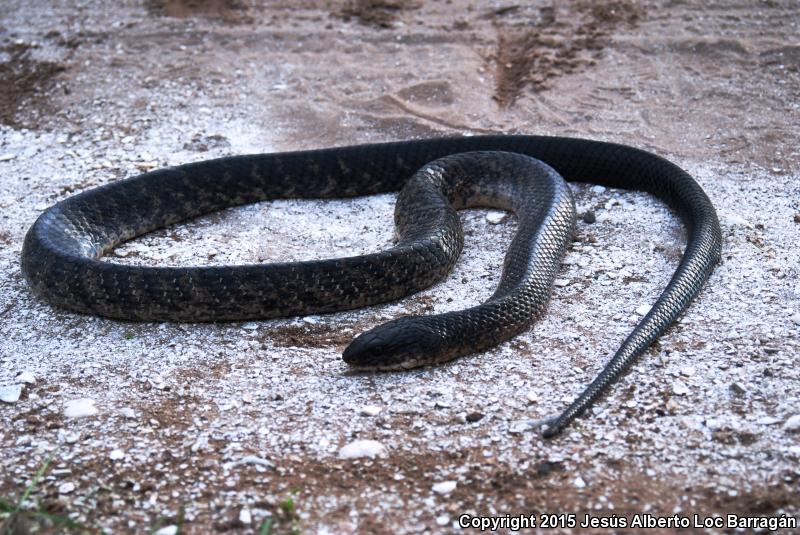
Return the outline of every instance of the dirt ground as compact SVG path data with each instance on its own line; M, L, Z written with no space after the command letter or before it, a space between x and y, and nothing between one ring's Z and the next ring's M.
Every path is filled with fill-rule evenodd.
M0 5L0 383L0 498L21 508L0 518L9 533L46 532L66 517L95 533L382 533L459 532L459 517L557 514L632 519L635 514L685 517L736 514L796 519L800 508L800 299L798 238L800 231L800 10L795 1L439 1L365 0L343 1L158 0L86 1L1 0ZM684 245L684 231L675 216L647 195L575 185L579 213L594 212L596 223L581 220L547 313L530 331L497 348L438 367L402 373L350 375L339 353L356 334L391 317L464 308L490 296L515 227L513 217L492 225L483 210L461 212L468 237L464 256L448 280L397 303L329 316L213 325L124 323L57 310L29 294L19 269L19 253L25 232L44 208L74 193L154 168L226 155L312 148L377 141L492 132L576 136L626 143L669 157L697 178L719 210L724 240L723 260L690 310L597 405L562 436L545 442L531 423L558 412L590 381L669 279ZM372 252L391 244L392 195L344 201L279 201L238 208L148 235L116 249L109 261L153 265L297 260ZM385 449L377 458L340 459L340 448L357 439L377 440ZM648 533L678 532L666 526Z

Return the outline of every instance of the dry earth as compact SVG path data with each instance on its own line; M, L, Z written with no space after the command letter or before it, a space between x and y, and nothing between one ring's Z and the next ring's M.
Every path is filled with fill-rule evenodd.
M52 461L17 514L3 517L9 533L50 530L35 512L69 516L92 532L175 533L256 532L271 518L271 533L454 532L458 516L555 513L622 515L798 514L800 435L798 232L800 228L800 12L795 1L441 1L359 0L351 2L214 0L86 1L2 0L0 12L0 388L23 384L20 400L0 404L0 497L16 503L47 458ZM589 137L632 144L668 156L696 176L718 208L724 235L724 259L684 318L580 421L555 441L542 441L529 422L556 413L592 379L637 319L634 310L653 301L677 263L685 237L677 218L646 195L575 186L579 211L596 213L596 223L582 222L545 318L509 344L437 368L381 375L349 375L338 354L355 334L390 317L462 308L490 295L515 226L512 218L492 226L482 210L462 213L468 236L465 255L448 281L398 303L330 316L216 325L139 324L110 321L54 309L28 293L17 261L25 231L44 208L73 193L157 167L224 155L482 132L535 133ZM305 259L377 251L391 242L392 196L333 202L281 201L232 210L138 239L118 249L111 261L156 265ZM339 460L338 449L355 439L378 439L388 450L380 459ZM69 419L69 401L93 399L96 414ZM434 492L434 484L456 481L451 492ZM378 415L362 415L368 405L380 408Z

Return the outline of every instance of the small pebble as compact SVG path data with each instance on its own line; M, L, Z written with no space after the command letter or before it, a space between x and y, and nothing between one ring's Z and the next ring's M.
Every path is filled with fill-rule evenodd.
M447 494L451 492L455 489L457 485L457 481L453 480L447 480L449 481L444 481L434 484L432 487L433 492L440 494Z
M734 382L729 385L729 389L734 393L738 395L742 395L746 393L746 390L740 383Z
M513 421L509 424L508 433L517 434L524 433L542 428L551 424L553 420L553 416L544 418L519 420Z
M450 522L450 516L446 514L444 514L437 517L436 520L437 525L442 526L447 526Z
M601 194L605 192L606 190L607 189L603 186L599 185L595 185L590 188L590 189L593 193L597 194Z
M339 450L338 455L339 459L350 459L367 457L372 458L386 454L386 447L381 443L374 440L356 440L346 445Z
M558 287L565 287L569 285L570 281L567 279L566 279L559 278L555 279L553 284Z
M177 535L179 530L178 526L174 525L169 525L171 526L166 526L159 529L152 534L154 535Z
M781 419L770 416L764 416L755 421L757 422L755 423L762 425L774 425L780 423L781 423Z
M21 395L22 389L22 384L13 384L15 385L4 386L0 387L0 401L7 403L14 403L18 401Z
M526 396L527 400L531 403L537 403L538 401L538 397L534 391L529 391Z
M239 520L242 524L249 525L252 521L252 515L249 509L245 508L242 508L239 514Z
M134 410L132 408L128 407L122 407L124 408L120 409L120 414L129 419L133 419L136 418L136 414Z
M720 417L718 418L707 418L705 421L705 426L712 430L721 429L727 425L727 419Z
M592 224L596 222L597 220L595 213L592 211L588 211L584 213L583 217L583 221L588 224Z
M98 413L98 409L95 405L95 401L87 398L82 398L66 402L64 408L64 416L68 418L79 418L93 415Z
M695 372L694 368L690 366L687 366L680 369L680 374L684 376L688 377L692 376Z
M796 314L793 314L790 318L790 319L794 324L799 325L800 325L800 313Z
M68 494L74 491L75 489L75 485L71 482L67 482L63 483L58 486L58 490L59 494Z
M375 416L379 414L382 410L382 408L378 406L370 405L366 405L361 410L361 415L366 416Z
M797 414L790 417L784 424L783 429L788 432L796 432L800 431L800 414Z
M119 449L115 449L110 452L109 457L112 460L119 460L124 458L125 457L125 453L123 450Z
M253 455L246 455L237 461L233 463L234 466L239 465L249 464L270 467L274 466L272 462L264 458Z
M7 154L0 155L0 162L10 161L11 160L17 157L16 156L16 155L11 153L7 153Z
M644 316L651 310L652 306L650 305L641 305L635 310L636 314L640 316Z
M484 416L482 413L475 411L477 412L471 412L466 415L466 421L472 423L480 421Z
M573 481L573 486L577 488L585 488L586 484L584 480L583 480L581 476L577 476Z
M490 211L486 216L486 220L491 224L498 224L504 221L508 215L507 212L501 211Z
M16 376L15 380L20 383L31 384L35 384L35 377L31 372L27 371L22 371Z
M688 387L683 383L681 382L675 382L673 385L673 393L677 395L682 395L680 396L686 395L689 391Z
M728 212L720 212L722 222L731 226L741 226L752 229L753 225L748 221L742 217L737 214L732 213Z

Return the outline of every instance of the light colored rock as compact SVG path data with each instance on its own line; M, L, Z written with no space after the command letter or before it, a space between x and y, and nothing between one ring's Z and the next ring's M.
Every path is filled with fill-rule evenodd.
M508 432L512 434L521 434L525 433L535 428L533 424L534 420L530 419L525 419L523 420L516 420L511 422L509 426Z
M35 384L35 377L31 372L27 371L22 371L17 375L15 379L18 383L31 384Z
M784 424L783 429L789 432L796 432L800 431L800 414L789 417Z
M22 389L22 384L14 384L0 387L0 401L7 403L16 403L19 399L21 395Z
M504 221L507 217L507 212L503 211L498 211L494 210L487 213L486 218L487 222L491 224L498 224Z
M680 374L684 376L688 377L692 376L695 372L694 368L690 366L687 366L680 369Z
M125 453L123 450L119 449L113 449L109 454L109 458L112 460L119 460L124 458L125 457Z
M437 525L442 526L447 526L450 522L450 516L446 514L442 514L436 518L436 521Z
M432 487L433 492L440 494L448 494L454 490L457 485L457 481L453 480L447 480L434 484Z
M122 407L124 408L120 409L120 414L129 419L133 419L137 417L136 416L135 410L129 407Z
M800 313L796 314L792 314L794 315L790 316L790 319L794 324L799 325L800 325Z
M247 464L257 465L267 467L273 467L274 465L272 462L264 458L253 455L247 455L236 461L231 466L235 466Z
M711 430L717 430L723 428L726 424L726 419L719 417L721 418L707 418L705 421L705 425Z
M89 416L97 414L99 412L96 406L94 400L87 398L81 398L79 399L67 401L64 406L64 416L68 418L77 418Z
M178 526L174 525L170 525L161 528L155 531L153 535L177 535L179 530Z
M722 210L721 209L720 214L722 223L728 226L742 226L750 229L754 228L752 224L741 216L737 214Z
M356 440L344 446L339 451L337 456L341 459L348 459L363 458L365 457L372 458L386 454L386 447L381 443L375 440Z
M252 515L249 509L245 508L240 509L239 517L239 521L243 524L248 525L252 523Z
M742 395L746 393L746 391L747 391L745 387L739 383L735 382L734 382L729 385L729 389L734 393L738 395Z
M781 419L770 416L764 416L755 421L757 422L756 423L760 425L774 425L780 423L781 423Z
M573 481L572 483L574 487L579 488L585 488L586 484L584 480L583 480L581 476L577 476Z
M58 486L58 490L59 494L68 494L74 491L75 487L74 483L70 482L64 482Z
M675 382L673 385L673 389L672 389L674 394L682 396L688 394L689 390L689 389L685 383L681 382Z
M557 287L565 287L569 285L570 283L571 282L567 279L566 279L559 278L555 279L553 284Z
M377 406L371 405L366 405L361 410L361 414L365 416L376 416L381 412L382 408Z
M635 311L636 314L640 316L644 316L651 310L652 306L650 305L640 305Z
M537 419L525 419L513 421L509 424L508 432L512 434L519 434L537 430L549 425L553 422L555 416L546 417Z

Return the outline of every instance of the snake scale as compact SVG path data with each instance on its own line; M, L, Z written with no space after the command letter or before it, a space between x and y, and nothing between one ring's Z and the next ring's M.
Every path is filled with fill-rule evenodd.
M665 290L595 380L543 432L547 437L556 435L584 411L641 355L690 304L721 257L721 234L716 213L706 194L690 175L663 158L629 146L581 139L519 135L496 135L415 140L304 151L229 157L164 168L77 194L45 210L27 233L21 255L23 273L34 293L57 305L81 312L128 320L185 321L238 320L334 312L393 300L427 287L446 275L461 252L463 237L456 209L485 205L514 211L519 225L507 254L500 283L488 301L463 311L399 318L359 335L343 352L344 361L358 369L401 369L441 362L491 347L525 330L544 309L563 256L573 236L576 209L565 180L649 192L676 211L688 230L685 253ZM345 198L399 190L395 213L398 242L388 250L368 255L316 261L230 266L167 267L134 267L99 261L99 257L120 243L150 231L229 206L281 198Z

